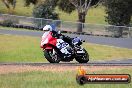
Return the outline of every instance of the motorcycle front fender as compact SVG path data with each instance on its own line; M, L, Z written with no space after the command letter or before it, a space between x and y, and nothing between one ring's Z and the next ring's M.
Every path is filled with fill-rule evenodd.
M49 45L45 45L42 47L40 47L44 49L42 50L49 49L53 49L53 47Z
M53 49L53 47L49 46L44 49Z

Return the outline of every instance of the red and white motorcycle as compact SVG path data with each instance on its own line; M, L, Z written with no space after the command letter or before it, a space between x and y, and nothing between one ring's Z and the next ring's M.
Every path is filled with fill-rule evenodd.
M73 61L74 57L79 63L87 63L89 60L89 56L87 52L83 47L82 49L81 43L82 45L82 40L78 37L72 39L72 44L69 44L66 42L61 38L59 37L62 36L62 34L60 32L56 34L55 34L51 31L49 30L45 32L42 37L41 41L41 45L40 45L43 50L45 58L51 63L59 63L61 61L68 62ZM59 36L58 35L59 33Z

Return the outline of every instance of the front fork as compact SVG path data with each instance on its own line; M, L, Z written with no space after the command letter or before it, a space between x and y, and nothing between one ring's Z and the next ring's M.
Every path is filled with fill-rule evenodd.
M53 48L53 55L57 54L56 53L56 52Z
M56 53L57 52L53 49L51 49L52 51L52 55L55 55ZM43 49L43 53L45 50L46 49Z
M75 50L76 54L78 54L85 53L82 46L75 46Z

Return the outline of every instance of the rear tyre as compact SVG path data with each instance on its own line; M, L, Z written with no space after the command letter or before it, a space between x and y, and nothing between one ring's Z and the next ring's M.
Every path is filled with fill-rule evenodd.
M85 55L81 56L79 56L75 57L76 61L78 61L80 63L87 63L89 60L89 55L85 49L83 49L85 53Z
M56 54L58 53L53 54L53 50L44 50L44 55L47 60L51 63L59 63L60 61L60 57Z

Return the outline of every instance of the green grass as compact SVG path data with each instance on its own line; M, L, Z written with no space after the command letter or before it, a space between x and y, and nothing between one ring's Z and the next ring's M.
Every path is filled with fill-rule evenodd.
M10 35L0 35L0 62L44 62L48 60L44 59L42 49L40 47L40 42L41 38L39 37L20 36ZM132 58L132 49L118 48L106 46L98 45L89 43L85 43L83 46L85 47L88 52L90 56L90 61L99 60L106 60L121 59L125 59Z
M104 7L100 6L96 7L98 8L91 8L89 11L87 16L86 17L86 22L89 23L105 24L106 24L105 19L104 21L105 17L104 18L105 14L106 16ZM32 16L32 10L34 6L31 4L30 7L24 7L24 0L17 0L16 7L13 14L17 15L28 16ZM70 14L66 13L62 11L57 8L56 7L56 12L59 13L59 16L61 20L66 21L72 21L76 22L78 19L77 11L74 11ZM3 13L8 13L8 10L2 2L0 0L0 12Z
M132 88L132 83L128 84L86 84L82 86L78 84L77 83L75 78L77 73L76 71L72 72L74 71L62 72L57 72L43 71L45 72L37 71L33 71L31 72L15 73L1 74L0 77L0 88ZM121 69L117 68L116 70L114 69L115 70L109 69L111 70L96 71L96 74L100 73L103 74L128 74L132 75L132 70L131 68L127 68ZM88 72L90 73L89 70Z
M16 7L13 14L25 16L31 16L32 14L33 5L30 5L30 7L25 7L24 4L24 0L17 0ZM0 2L0 11L1 13L5 13L5 14L9 13L8 9L6 7L2 2L1 0Z
M33 37L19 36L4 35L0 35L0 62L42 62L47 60L43 59L43 53L41 49L40 48L40 38Z
M92 61L97 60L111 60L122 59L126 59L130 58L128 59L132 58L132 49L118 48L117 47L105 46L96 44L86 43L85 45L84 43L84 48L86 48L89 53L90 57L91 62Z

